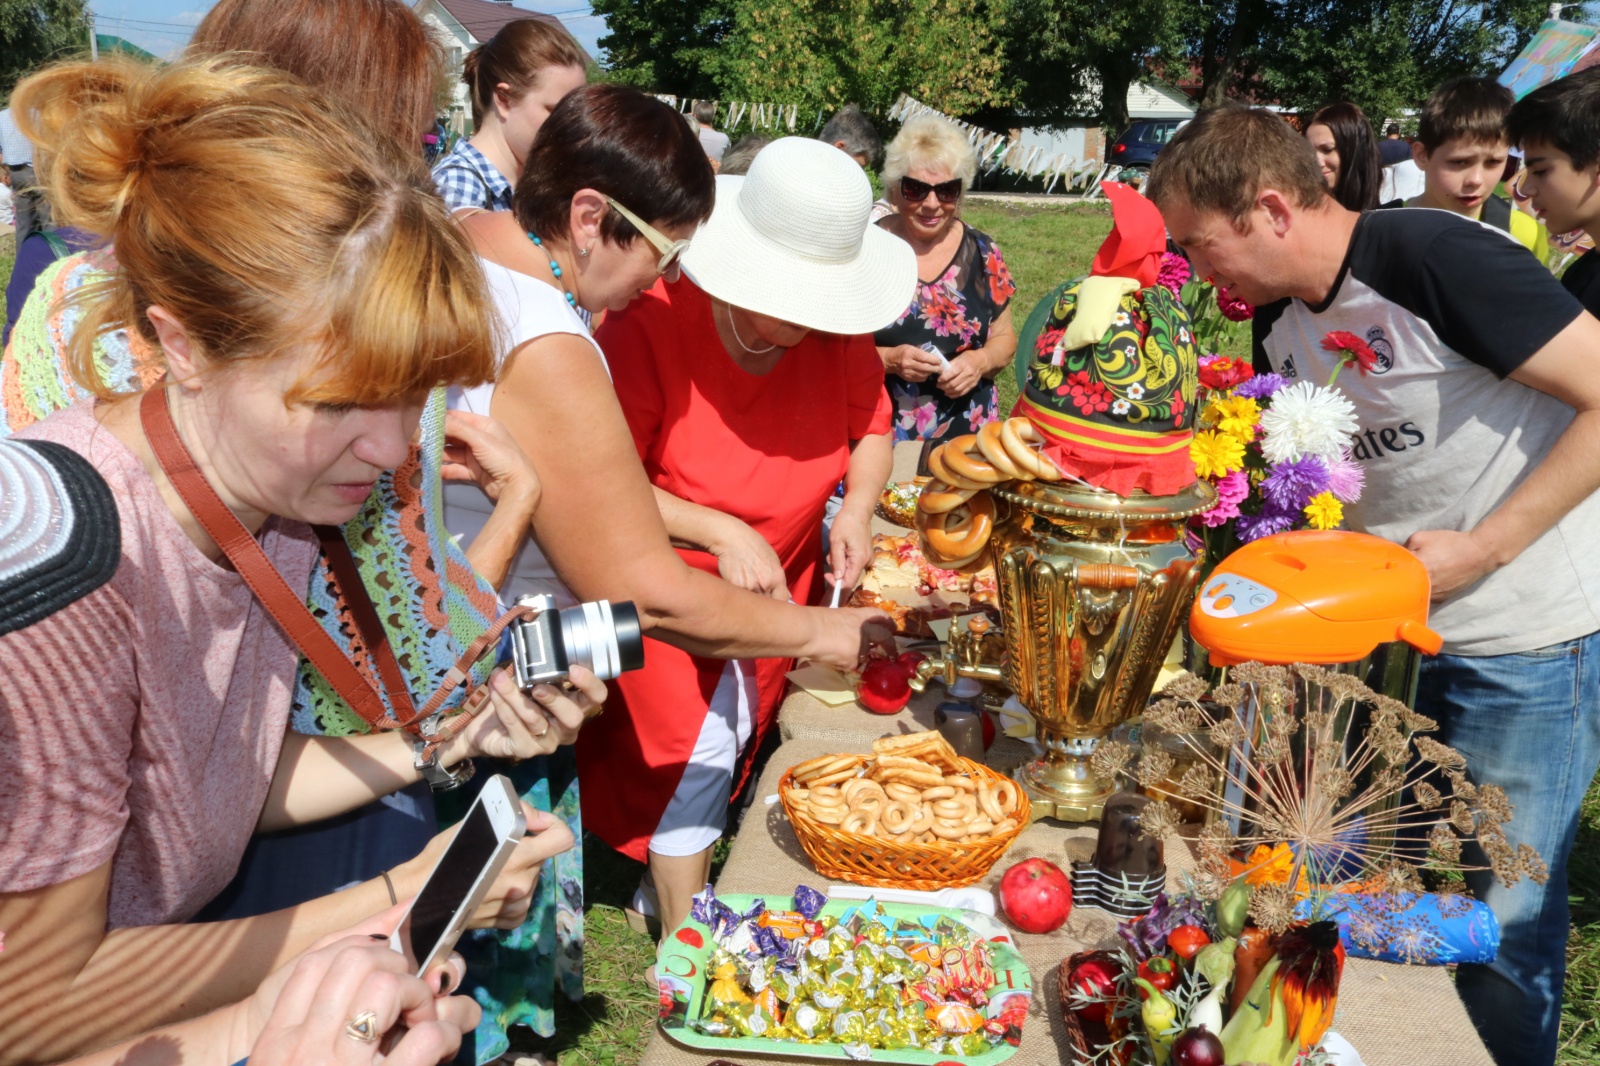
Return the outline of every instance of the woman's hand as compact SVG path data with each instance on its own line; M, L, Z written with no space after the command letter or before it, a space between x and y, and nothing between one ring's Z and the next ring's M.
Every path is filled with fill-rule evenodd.
M447 440L441 474L445 480L475 482L497 506L501 501L522 508L529 519L536 509L541 493L541 486L536 472L516 441L502 424L493 418L458 410L447 411L445 429Z
M459 985L465 970L457 955L452 966L428 974L431 981L412 976L413 964L385 944L374 942L388 939L382 931L345 937L309 952L270 977L247 1005L249 1017L265 1016L248 1057L253 1066L300 1066L305 1063L387 1064L391 1066L434 1066L455 1056L464 1032L474 1029L482 1012L471 998L445 994ZM351 1025L365 1021L375 1039L365 1040L350 1032ZM385 913L391 923L399 920L399 907Z
M528 835L520 841L482 902L467 923L469 928L516 928L524 920L531 904L531 895L541 867L546 860L571 849L576 844L572 832L560 818L522 802ZM438 833L419 855L391 871L391 876L404 894L412 895L420 890L424 881L454 837L456 826Z
M919 383L934 375L939 374L943 365L937 356L913 345L904 344L890 347L879 347L877 350L887 372L894 374L909 382Z
M949 367L941 372L938 378L939 389L949 398L958 398L972 391L984 377L984 369L981 364L978 351L974 350L962 353L949 361Z
M855 588L872 557L871 511L858 512L847 506L835 516L830 533L829 570L826 577L830 585L842 585L846 594Z
M896 652L892 622L884 613L876 609L842 607L837 609L815 608L809 612L817 618L820 632L804 658L844 672L855 672L874 649L884 650L892 657Z
M787 576L775 551L765 539L750 526L737 518L725 515L726 522L720 522L715 544L708 545L708 551L717 558L719 575L725 580L739 587L783 601L790 599Z
M606 686L589 670L575 663L567 675L575 690L569 694L551 683L536 686L529 695L517 687L509 666L496 669L485 687L490 695L469 725L441 749L441 762L449 766L460 760L480 755L497 758L527 758L550 753L561 745L573 743L588 712L605 701Z

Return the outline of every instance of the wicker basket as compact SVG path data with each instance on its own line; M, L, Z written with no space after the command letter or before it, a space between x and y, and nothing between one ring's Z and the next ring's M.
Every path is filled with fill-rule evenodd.
M1111 1042L1111 1036L1105 1025L1096 1020L1084 1020L1072 1008L1068 975L1083 961L1093 956L1104 954L1104 951L1086 951L1072 954L1062 961L1057 968L1057 983L1060 1013L1066 1029L1068 1042L1074 1054L1063 1061L1090 1062L1095 1054Z
M1031 806L1025 793L1018 787L1018 807L1011 815L1019 824L1008 832L970 842L896 843L888 839L843 832L840 828L816 821L792 802L790 796L795 787L792 771L784 774L779 784L779 794L800 843L817 870L824 877L872 887L897 888L926 891L969 886L979 881L1032 821ZM963 769L978 781L994 784L1006 779L976 761L960 759Z

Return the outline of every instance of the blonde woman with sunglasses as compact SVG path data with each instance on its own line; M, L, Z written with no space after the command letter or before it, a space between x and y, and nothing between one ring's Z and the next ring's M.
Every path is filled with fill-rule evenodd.
M995 241L960 220L960 205L977 167L973 150L957 126L928 114L908 121L888 147L882 178L894 211L877 224L910 244L917 257L918 282L913 300L896 322L876 332L875 339L895 411L895 439L941 441L972 432L1000 417L995 376L1010 365L1018 343L1009 304L1016 289Z

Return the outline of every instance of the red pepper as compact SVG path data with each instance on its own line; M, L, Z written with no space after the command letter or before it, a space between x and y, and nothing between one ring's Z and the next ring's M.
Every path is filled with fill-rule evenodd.
M1137 969L1137 975L1147 981L1158 990L1164 993L1173 990L1179 977L1178 972L1171 959L1164 956L1157 956L1140 963ZM1140 987L1139 994L1141 1000L1148 999L1148 993Z
M1193 959L1199 950L1210 943L1210 938L1202 928L1196 925L1189 924L1179 926L1172 930L1167 939L1168 947L1186 961Z

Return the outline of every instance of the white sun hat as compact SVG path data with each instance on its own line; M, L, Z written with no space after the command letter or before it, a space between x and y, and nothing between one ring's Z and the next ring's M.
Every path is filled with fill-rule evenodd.
M718 177L713 215L697 232L682 259L682 268L703 291L734 306L813 329L838 334L865 334L890 325L911 306L916 284L916 256L908 243L870 223L873 198L870 183L859 165L837 148L816 140L788 136L762 148L745 176Z

